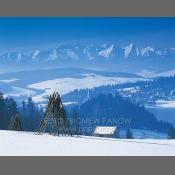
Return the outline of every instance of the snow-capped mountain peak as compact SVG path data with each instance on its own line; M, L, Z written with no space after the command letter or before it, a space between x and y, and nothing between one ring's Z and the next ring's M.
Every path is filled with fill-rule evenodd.
M129 45L123 48L124 52L124 57L127 58L132 55L138 56L139 54L139 49L132 43L129 44Z
M17 58L17 63L19 63L22 59L22 54L20 53L18 53Z
M41 63L45 64L49 62L52 64L52 61L55 65L57 63L62 64L62 61L78 61L83 62L84 60L89 61L99 61L101 62L106 61L111 62L115 60L117 61L124 58L130 58L132 61L132 58L139 58L139 60L141 60L147 57L155 57L155 59L161 57L167 57L167 59L175 56L175 49L174 47L166 48L150 47L152 46L142 47L136 46L135 44L131 43L125 47L121 47L120 44L116 44L112 43L108 44L104 44L78 44L74 45L68 44L60 44L59 47L51 48L45 50L37 49L33 51L27 50L29 51L14 51L0 54L1 65L19 64L19 62L22 66L26 64L36 64L38 67L37 63Z
M140 51L141 56L151 56L149 55L155 51L155 49L149 46L148 46L144 48L139 49L141 50Z
M90 61L95 59L94 55L93 57L92 54L89 52L88 47L83 49L83 54L86 55L87 55L87 56Z
M37 55L38 56L40 52L41 51L38 50L34 51L34 52L32 56L33 61L35 58L36 60Z
M73 50L69 49L67 51L67 56L73 60L78 60L80 58L78 56Z
M105 49L100 51L98 54L100 56L104 57L105 58L109 58L112 53L113 49L114 49L114 45L111 45L105 48Z
M47 60L48 61L53 61L57 59L58 58L57 51L55 48L50 54Z

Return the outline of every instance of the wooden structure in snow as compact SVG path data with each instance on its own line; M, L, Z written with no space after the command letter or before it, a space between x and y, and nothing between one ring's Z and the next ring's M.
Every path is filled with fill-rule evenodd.
M50 134L51 133L54 135L71 135L72 137L71 127L67 117L66 113L64 109L64 107L61 101L60 94L59 96L58 92L54 92L53 94L49 96L48 103L46 107L46 110L43 118L40 123L39 130L38 128L38 133L41 134L44 132L45 132L47 125L50 124L51 128Z

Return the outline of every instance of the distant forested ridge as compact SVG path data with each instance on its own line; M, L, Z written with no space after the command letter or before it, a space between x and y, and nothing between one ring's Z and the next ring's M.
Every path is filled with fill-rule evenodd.
M70 101L76 102L80 104L84 103L86 101L90 98L94 98L95 97L99 94L111 94L109 93L115 94L119 94L124 97L130 99L130 101L136 104L138 103L142 105L153 105L155 104L157 100L175 100L175 76L171 76L169 77L163 77L157 78L153 80L140 81L133 83L128 83L112 85L108 85L104 86L96 87L92 89L85 89L75 90L63 96L63 99L65 102Z
M79 111L82 117L87 118L94 118L98 119L102 118L111 119L130 119L131 123L128 125L122 125L119 127L125 128L130 127L128 128L145 129L156 131L158 131L167 132L168 130L171 126L171 124L165 122L159 121L156 118L153 114L144 108L144 106L140 106L132 103L127 99L123 99L120 95L106 94L107 95L101 94L96 97L88 100L83 104L80 106Z
M147 111L143 105L132 103L129 98L124 98L117 93L108 93L113 87L113 91L115 86L109 86L107 90L106 87L102 87L96 88L100 92L98 93L94 93L94 96L90 96L95 92L93 90L91 95L89 90L80 90L84 93L88 93L83 97L86 97L84 101L72 110L71 108L66 108L67 113L68 117L72 117L73 110L77 110L78 120L83 118L90 119L88 118L95 119L117 119L121 118L126 119L130 119L131 121L128 126L125 125L119 126L125 128L146 129L156 131L168 132L168 129L173 126L167 122L158 121L154 115L151 112ZM11 98L5 98L1 92L0 95L0 129L8 129L9 124L11 117L14 117L18 113L20 117L23 130L28 131L37 131L40 122L42 117L43 117L44 109L39 107L38 105L34 103L30 97L24 101L23 101L21 105L17 106L16 102ZM88 127L89 123L87 124L79 123L82 125L78 127ZM105 93L107 92L107 94L100 93L104 89ZM108 123L102 123L105 125L111 125ZM91 127L95 127L95 125L91 124ZM98 125L102 125L99 122Z

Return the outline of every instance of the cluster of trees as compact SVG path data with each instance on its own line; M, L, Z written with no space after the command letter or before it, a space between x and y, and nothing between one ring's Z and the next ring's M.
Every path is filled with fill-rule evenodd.
M107 95L101 94L94 98L90 99L80 106L79 113L85 118L92 117L96 119L98 119L102 118L107 120L108 119L116 119L116 120L120 118L125 119L130 119L131 122L127 126L126 122L119 126L121 129L125 129L129 127L132 128L140 129L144 129L162 132L168 132L168 130L172 125L166 122L160 121L158 121L154 115L150 112L143 107L145 106L140 106L136 104L132 103L127 99L122 98L120 95L106 94ZM105 124L108 125L108 123ZM111 124L110 122L109 125Z
M19 108L19 112L21 117L23 128L27 131L35 131L37 130L44 113L43 110L43 108L39 108L38 105L36 105L33 101L31 97L29 97L26 102L24 101L23 101L21 106Z
M0 129L8 129L9 123L9 122L11 119L11 117L14 117L18 112L17 105L15 101L11 98L4 98L3 94L0 91Z
M171 126L168 132L168 139L175 139L175 129L172 125L172 128Z
M126 138L129 139L133 139L133 134L131 130L129 129L127 129L126 132Z
M3 94L0 91L0 129L6 130L11 128L11 129L15 130L14 127L14 123L17 122L18 118L20 121L21 129L28 131L36 131L40 121L43 114L43 110L39 108L38 107L32 100L33 99L29 97L27 101L28 102L22 102L22 105L18 107L16 102L12 99L14 98L4 98ZM19 117L16 117L17 116Z
M5 130L9 130L7 129L14 130L34 131L37 131L38 128L41 120L44 114L43 108L39 108L33 101L31 97L28 98L26 102L24 100L20 106L17 106L17 103L12 99L14 98L4 98L3 94L0 91L0 129ZM72 110L69 114L69 119L70 117L72 122L71 125L72 131L74 135L80 135L81 133L81 129L79 115L77 110L76 109L72 109Z
M143 81L139 81L134 83L127 83L112 85L107 85L98 87L91 89L85 89L75 90L69 93L64 95L63 98L65 102L70 101L74 101L79 103L80 104L84 103L84 102L90 98L93 98L100 94L119 93L122 95L128 96L133 103L135 103L146 104L147 102L154 103L155 103L155 101L159 99L163 99L175 97L175 76L172 76L168 77L162 77L152 80ZM139 90L137 93L133 93L127 92L122 90L126 88L131 88L129 87L135 88L139 88Z
M168 133L168 139L175 139L175 129L173 126L169 128ZM126 130L125 137L127 139L134 139L134 137L132 132L129 128ZM119 135L119 137L120 137L120 136Z
M96 87L92 89L77 89L69 93L68 93L63 96L63 100L66 102L73 101L78 103L81 104L88 100L89 98L93 98L100 94L107 94L117 92L116 88L117 89L118 89L118 85L106 85L102 86Z
M109 94L103 95L105 94L101 94L88 100L77 108L74 108L69 111L67 111L69 119L71 119L71 127L74 135L78 135L85 134L83 127L88 127L88 124L83 125L80 121L81 118L85 118L92 117L95 119L105 118L118 118L122 117L131 119L130 128L145 129L159 131L168 132L168 139L175 139L175 128L171 124L164 122L158 121L152 113L148 111L142 106L137 105L132 103L127 99L123 99L120 95ZM26 102L22 102L21 106L18 107L15 101L11 98L5 98L1 92L0 94L0 129L22 130L29 131L35 131L37 130L44 113L43 109L38 107L32 100L33 99L29 97ZM128 126L119 126L121 130L122 128L126 129L126 138L131 139L133 138L132 130L128 129ZM90 125L95 128L95 125ZM100 123L97 124L100 125Z
M78 112L77 110L73 110L71 114L72 120L72 125L71 123L72 130L74 135L82 135L83 133L82 134L81 124Z
M121 89L120 94L123 94L128 96L132 102L137 102L141 104L153 105L155 104L157 100L166 100L175 99L175 76L171 76L169 77L161 77L153 80L145 81L141 81L133 83L128 83L122 84L118 86L118 89ZM122 91L122 89L126 88L130 88L130 87L140 89L135 93L131 93L124 91Z

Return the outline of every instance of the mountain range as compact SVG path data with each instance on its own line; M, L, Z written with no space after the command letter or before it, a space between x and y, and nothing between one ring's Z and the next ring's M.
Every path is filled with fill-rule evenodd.
M87 68L97 68L100 64L100 67L107 70L112 69L112 71L120 70L129 72L140 71L144 68L151 69L156 69L156 65L159 64L159 69L172 68L175 57L175 47L167 48L157 48L149 46L143 47L136 46L135 44L131 43L128 45L122 47L117 44L112 43L100 44L85 44L87 45L79 44L76 45L75 43L73 44L60 44L54 48L43 50L38 49L29 51L19 51L0 53L0 61L1 65L0 67L3 71L3 65L8 66L13 65L14 70L16 65L16 67L31 67L38 68L42 66L45 67L52 67L57 66L61 67L65 66L77 66L81 67L90 66Z
M83 45L63 44L56 47L52 49L44 50L40 50L38 49L29 51L25 51L17 52L18 51L1 53L0 56L1 61L7 62L11 62L19 64L22 63L29 61L30 62L42 61L42 63L53 62L57 61L58 60L62 60L67 59L76 61L83 58L88 60L91 61L98 58L102 58L105 60L107 60L111 58L116 57L116 59L121 57L125 58L138 57L145 57L158 56L162 57L171 56L175 56L175 48L154 48L150 46L142 47L138 47L132 43L128 45L123 47L121 47L116 44L98 44L100 45L95 44Z

